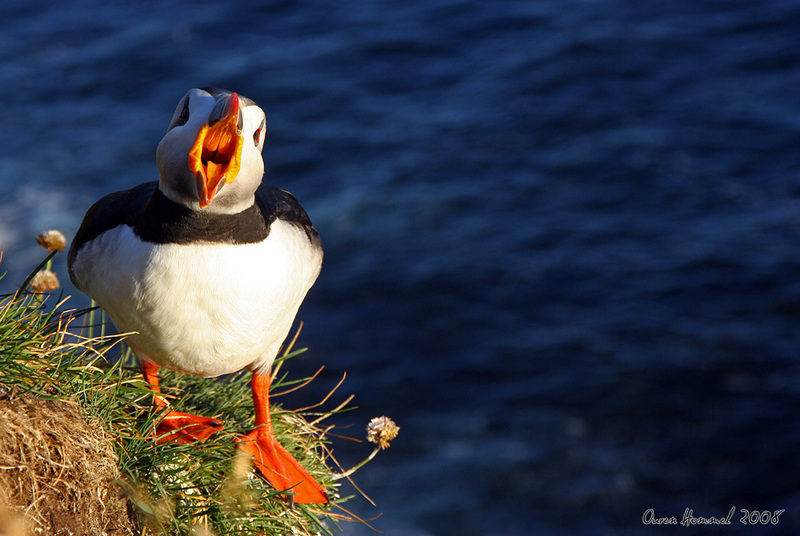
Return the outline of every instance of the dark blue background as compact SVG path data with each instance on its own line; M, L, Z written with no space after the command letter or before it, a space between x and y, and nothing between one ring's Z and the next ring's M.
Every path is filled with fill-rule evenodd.
M343 417L357 437L370 417L388 413L403 429L392 447L355 476L380 506L350 503L363 516L385 513L374 524L388 535L665 534L676 531L641 524L645 509L680 518L687 507L702 516L725 516L731 507L785 511L778 525L757 528L757 534L790 534L800 530L800 364L800 89L800 4L784 0L646 2L631 0L300 2L107 2L7 1L0 27L3 127L0 131L0 245L5 249L3 290L11 289L42 256L31 237L53 226L72 236L89 204L106 193L157 178L154 153L179 98L192 86L215 85L238 91L259 103L268 112L267 180L297 194L322 234L327 255L323 273L299 315L306 325L300 342L311 349L292 365L298 375L326 365L324 377L304 390L297 405L315 401L347 371L343 394L354 392L360 409ZM342 442L335 447L343 464L352 465L368 453L370 447ZM725 535L753 533L735 517ZM372 534L359 526L346 526L348 534ZM63 255L55 268L67 280Z

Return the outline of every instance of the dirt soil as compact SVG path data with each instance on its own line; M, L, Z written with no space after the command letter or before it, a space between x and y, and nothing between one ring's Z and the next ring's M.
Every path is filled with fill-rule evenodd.
M101 423L91 421L77 403L61 400L47 400L28 395L17 395L0 384L0 535L11 536L36 535L71 536L87 535L126 536L133 534L127 501L118 482L120 476L115 455Z

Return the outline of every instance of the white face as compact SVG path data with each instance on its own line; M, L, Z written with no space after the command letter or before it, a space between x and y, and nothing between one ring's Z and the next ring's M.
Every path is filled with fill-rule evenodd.
M197 178L190 168L188 155L203 127L207 125L214 109L219 100L230 95L230 91L210 89L192 89L178 103L167 132L159 144L157 151L157 160L160 173L159 189L169 198L196 210L200 210ZM264 145L266 130L266 118L264 112L250 99L239 96L241 135L243 139L239 171L231 182L223 182L208 206L201 210L232 213L247 209L253 202L253 196L263 177L264 165L261 154Z

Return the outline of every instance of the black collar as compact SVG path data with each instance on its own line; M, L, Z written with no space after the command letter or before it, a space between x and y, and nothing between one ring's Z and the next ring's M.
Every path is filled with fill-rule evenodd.
M219 214L193 210L166 197L157 187L148 203L133 225L134 232L143 241L160 244L173 243L184 244L196 242L206 242L235 244L256 243L263 241L269 235L269 230L261 211L255 204L240 213L234 214Z

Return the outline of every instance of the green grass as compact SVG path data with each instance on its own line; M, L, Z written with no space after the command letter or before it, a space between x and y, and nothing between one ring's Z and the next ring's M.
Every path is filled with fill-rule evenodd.
M353 496L339 496L342 473L335 473L329 465L335 465L328 430L322 427L325 417L347 410L348 399L331 410L313 408L300 414L273 404L272 411L276 437L328 491L332 502L327 505L290 505L262 478L253 474L249 459L237 456L234 438L253 429L253 412L248 373L220 379L205 380L162 370L162 388L176 409L221 418L225 427L204 444L156 444L151 434L158 417L152 410L152 395L142 378L130 352L118 336L106 336L105 319L99 312L67 310L68 300L21 292L0 299L0 385L46 399L65 399L79 403L89 415L102 421L111 439L132 508L136 533L169 535L186 534L332 534L342 520L354 520L341 505ZM273 394L302 386L305 380L292 380L283 370L283 363L305 350L292 351L291 345L274 365ZM45 266L52 254L33 272Z

